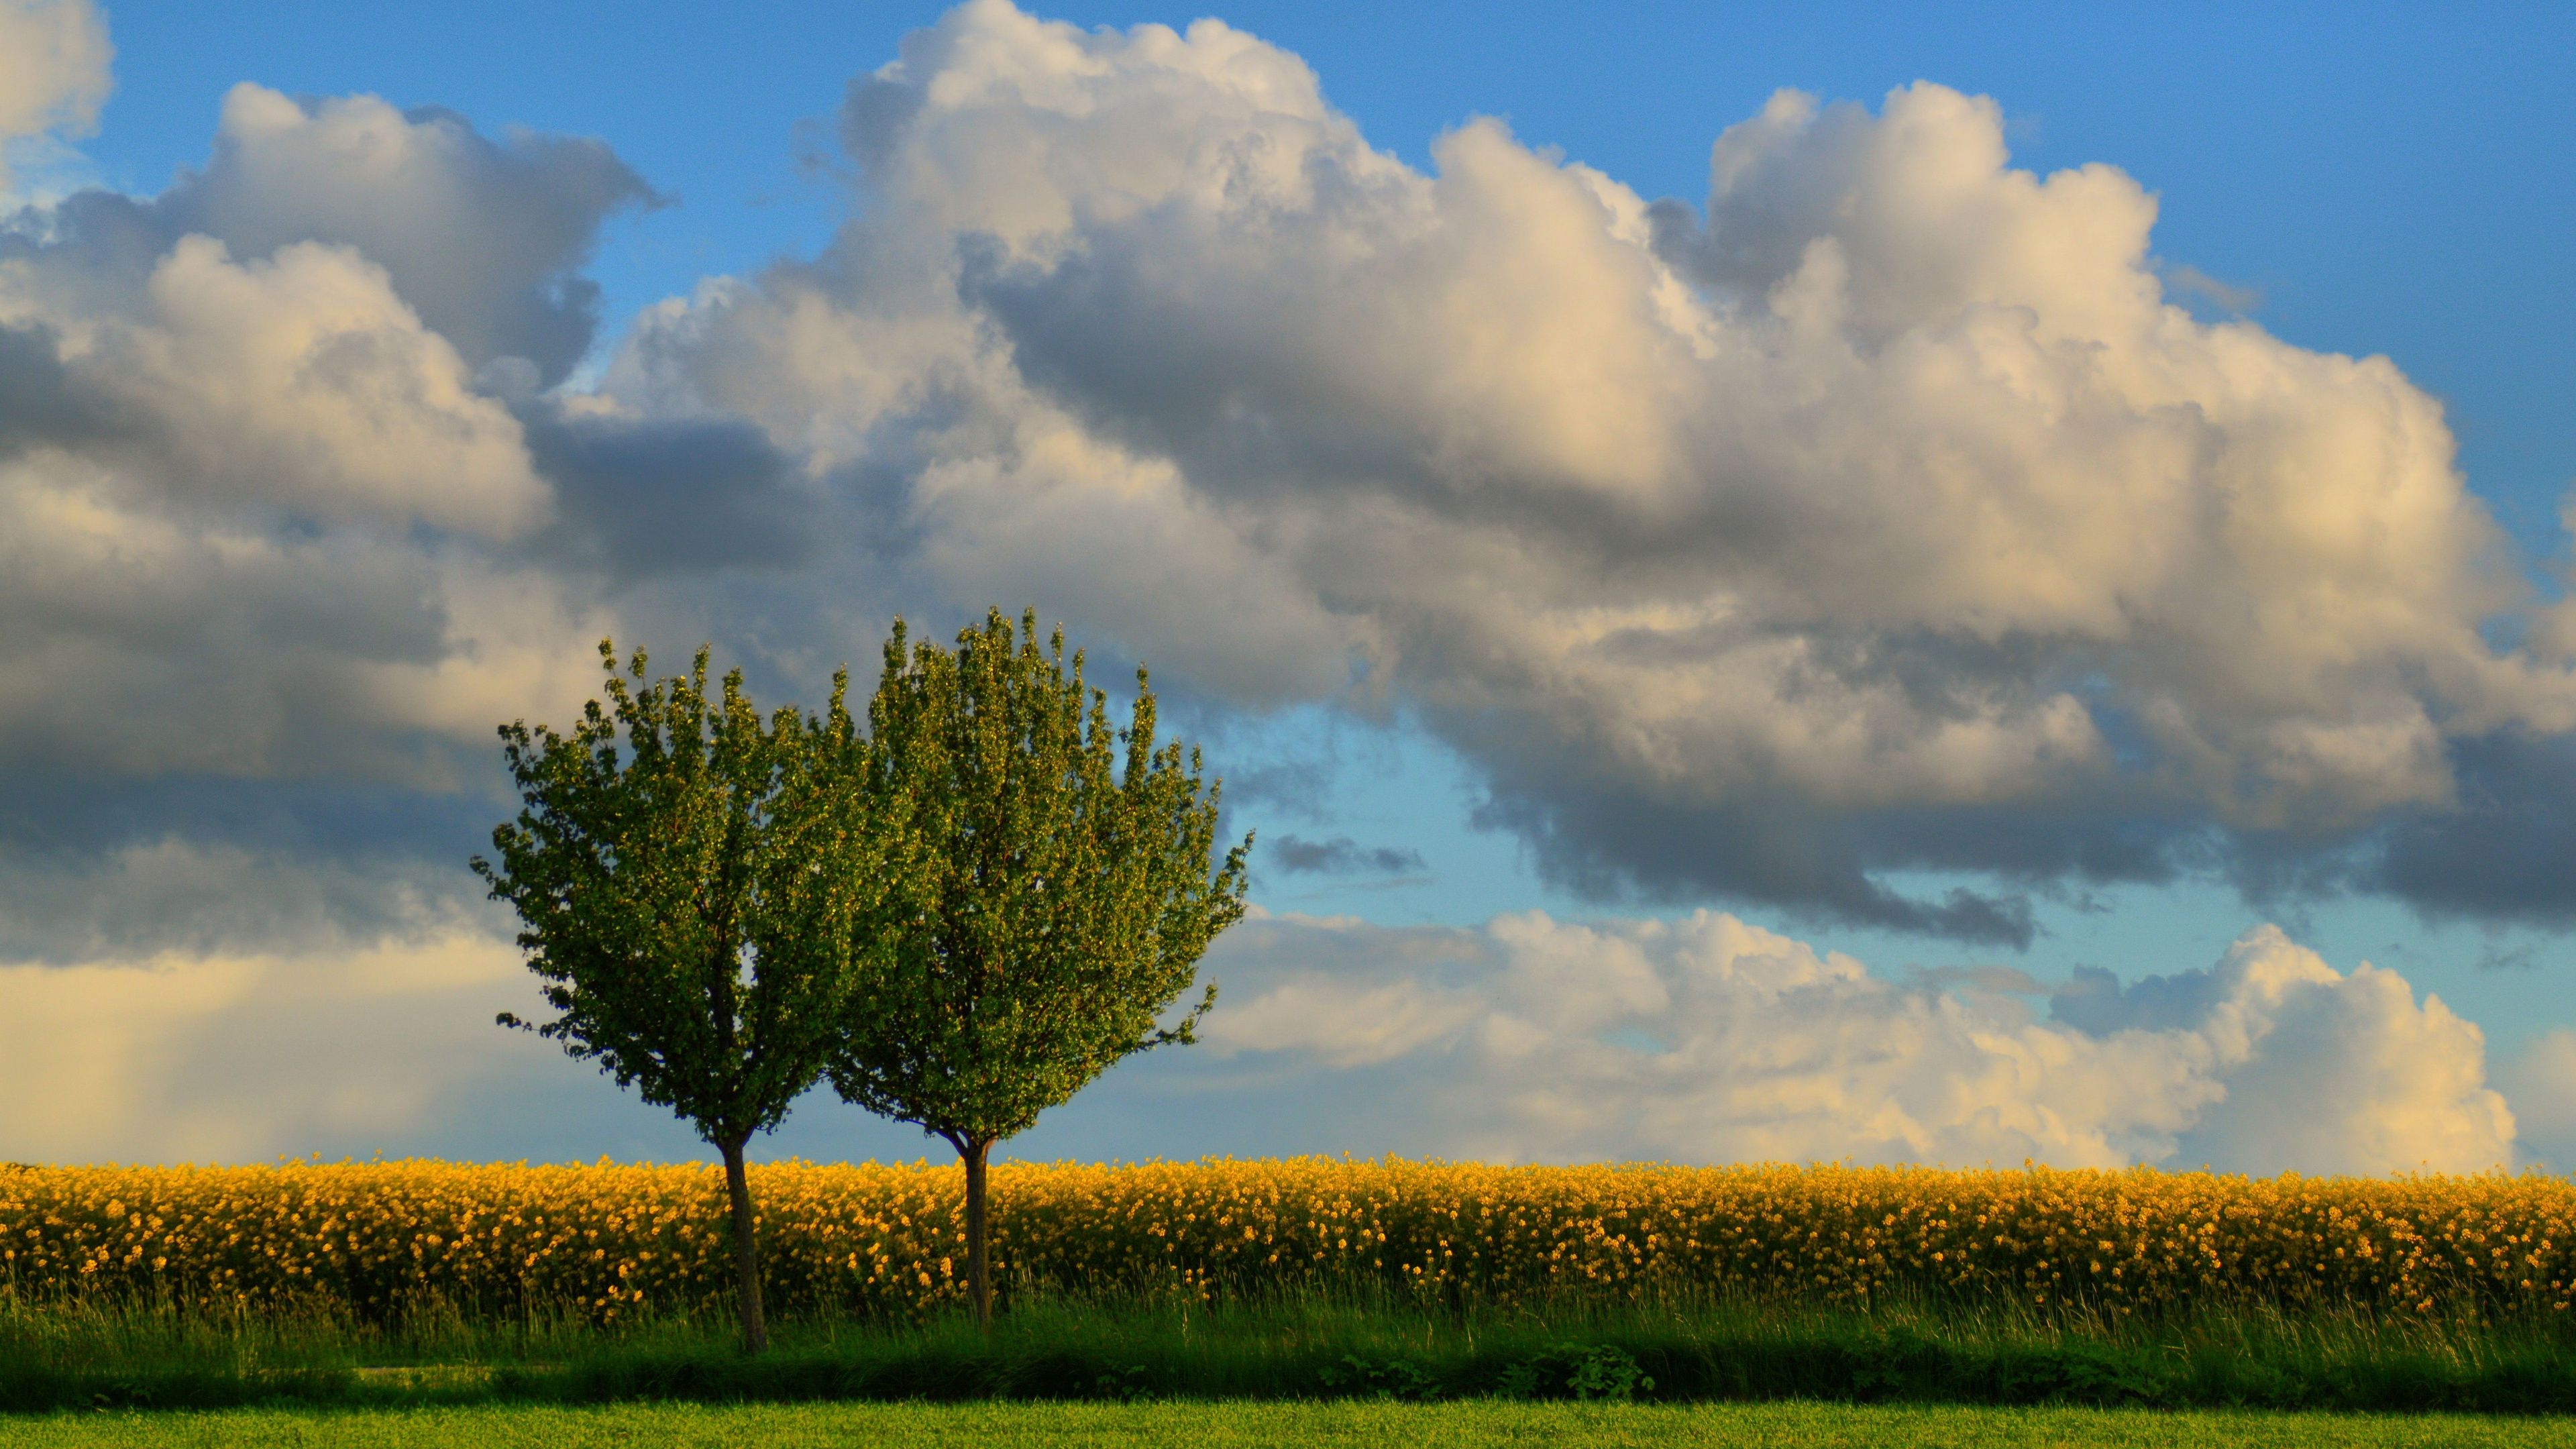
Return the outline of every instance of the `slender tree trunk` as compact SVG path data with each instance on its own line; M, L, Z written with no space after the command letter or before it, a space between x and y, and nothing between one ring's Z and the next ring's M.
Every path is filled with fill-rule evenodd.
M769 1343L763 1312L755 1236L755 1221L748 1187L744 1153L745 1139L720 1144L726 1168L738 1278L738 1298L746 1351L754 1355L765 1351Z
M991 1289L988 1245L987 1165L991 1140L970 1139L962 1152L966 1179L967 1268L970 1294L979 1330L989 1335L991 1323Z

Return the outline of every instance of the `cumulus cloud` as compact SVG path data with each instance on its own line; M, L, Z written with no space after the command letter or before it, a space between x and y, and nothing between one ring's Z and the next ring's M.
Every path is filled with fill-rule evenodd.
M402 114L369 97L302 103L246 85L226 99L213 162L155 198L90 191L19 211L0 228L0 672L0 745L14 769L113 777L219 775L390 780L446 789L462 778L456 748L485 746L494 720L569 706L589 683L583 648L617 623L602 594L636 548L597 543L600 495L649 472L586 449L530 390L561 375L590 343L594 290L576 274L605 215L651 194L602 144L534 135L496 144L445 112ZM691 456L666 423L654 435L665 459ZM714 534L683 515L671 531Z
M353 247L385 269L397 293L476 368L508 356L530 360L547 385L559 380L587 350L597 326L597 285L580 275L603 219L621 209L658 204L661 198L602 141L518 132L499 142L482 136L460 115L433 107L404 112L367 94L302 102L246 82L225 98L211 163L141 209L142 220L169 235L210 235L243 254L264 254L297 241L318 240Z
M752 510L674 500L673 470L721 456L700 434L730 440L749 488L707 494L735 504L789 470L745 424L582 420L579 403L544 396L591 344L597 290L578 273L606 216L655 197L603 143L530 134L493 141L446 111L399 112L370 96L298 101L246 84L225 99L210 163L154 197L88 190L0 215L0 944L11 1011L35 1023L93 987L113 1004L166 989L180 1006L218 976L292 994L329 960L494 934L463 860L501 809L490 788L493 724L518 716L560 719L597 687L590 645L622 624L607 595L673 555L671 543L617 526L643 516L712 555L761 530ZM0 129L85 124L106 88L104 27L87 5L0 6ZM69 971L92 986L40 985L42 971Z
M349 248L379 267L395 294L476 369L517 357L549 385L561 379L589 348L597 327L597 285L580 274L609 215L662 201L603 141L528 133L490 140L453 112L430 107L406 112L368 95L300 101L245 81L224 99L210 162L154 197L91 190L19 216L15 230L52 243L33 254L51 288L79 293L87 306L109 305L130 297L154 260L188 235L212 238L238 257L262 257L302 242Z
M166 483L213 483L202 473L175 480L98 457L46 451L0 462L0 743L15 767L140 775L204 772L273 777L348 775L452 784L451 745L486 740L492 721L570 697L592 682L574 660L579 639L607 631L555 581L463 548L422 539L398 522L364 518L336 528L261 509L200 508L169 496ZM370 512L372 500L339 496L354 515Z
M2483 507L2464 489L2440 406L2388 361L2301 350L2244 321L2203 322L2168 297L2148 248L2157 200L2108 164L2040 176L2011 167L1997 106L1927 82L1892 92L1875 111L1786 92L1715 142L1706 207L1656 201L1476 120L1440 139L1428 175L1371 148L1296 57L1219 23L1088 32L972 0L851 87L842 138L864 173L865 210L819 258L712 285L643 317L606 390L639 414L740 416L805 463L892 587L963 608L997 590L1084 621L1216 697L1255 707L1308 698L1411 711L1485 770L1488 823L1521 833L1556 880L1605 897L1738 897L1887 926L2026 945L2025 883L2231 869L2252 892L2285 878L2413 893L2420 878L2378 833L2394 820L2462 820L2464 759L2576 727L2576 680L2561 657L2491 645L2485 625L2532 606ZM1915 900L1882 883L1893 868L1985 873L1999 887ZM2546 910L2571 898L2559 884L2501 908Z
M1337 1144L1499 1160L1834 1160L2118 1166L2134 1164L2321 1173L2479 1170L2514 1161L2515 1114L2486 1082L2482 1033L2393 973L2363 965L2344 975L2270 926L2248 933L2214 966L2121 987L2105 973L2081 973L2038 1014L2018 973L1968 972L1898 983L1850 959L1705 910L1676 921L1559 922L1537 912L1500 917L1478 929L1380 927L1356 920L1259 915L1222 940L1209 965L1226 990L1203 1032L1213 1050L1254 1070L1374 1070L1378 1102L1393 1094L1409 1104L1399 1123L1361 1103L1315 1130Z
M88 0L0 0L0 200L7 197L11 179L7 153L10 142L54 132L75 136L90 131L111 88L110 66L114 55L104 22Z
M103 385L125 392L135 412L151 415L172 457L171 481L193 489L330 517L371 516L505 538L523 533L547 511L546 488L532 470L518 423L496 402L472 393L462 358L393 294L384 273L355 251L306 241L281 248L269 257L237 264L220 241L191 233L155 266L147 285L151 311L145 326L70 338L76 356L93 354Z

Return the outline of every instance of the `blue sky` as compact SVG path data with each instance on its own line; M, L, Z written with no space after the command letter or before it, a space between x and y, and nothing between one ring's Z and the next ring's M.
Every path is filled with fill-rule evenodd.
M702 637L774 695L863 660L895 608L944 621L1023 588L1123 662L1141 655L1239 788L1235 826L1265 842L1257 895L1267 912L1212 961L1239 1022L1195 1058L1122 1067L1024 1149L1088 1156L1282 1149L1576 1155L2023 1155L2178 1163L2196 1149L2265 1171L2562 1156L2576 1144L2575 872L2553 867L2576 798L2551 607L2576 449L2565 343L2576 298L2564 259L2576 125L2556 102L2564 7L2367 9L2320 27L2308 15L2238 8L1230 7L1218 13L1321 104L1173 100L1133 27L1191 12L1038 10L1080 28L1104 69L1082 106L1134 102L1133 134L1064 122L1051 177L1196 154L1192 137L1307 153L1413 203L1335 214L1302 192L1274 205L1336 233L1385 241L1406 204L1468 215L1424 189L1489 169L1479 231L1447 274L1421 256L1350 274L1371 285L1459 291L1522 326L1515 354L1447 375L1482 343L1361 329L1317 340L1354 358L1423 353L1373 401L1315 404L1314 357L1265 350L1303 319L1263 319L1230 268L1266 235L1233 211L1191 229L1135 221L1130 186L1075 197L1072 222L1017 230L971 158L1023 143L971 104L879 133L894 161L860 162L842 107L938 8L430 5L352 20L342 7L107 7L113 87L93 131L29 125L12 151L24 264L0 323L47 328L72 372L125 346L257 367L196 335L171 299L187 279L277 319L325 294L332 326L453 344L474 442L436 497L392 464L342 459L296 493L261 493L284 444L189 420L305 407L290 389L202 410L168 388L118 397L199 441L136 448L38 437L26 455L145 481L117 525L257 539L284 560L275 579L222 574L193 609L231 619L232 600L298 596L351 631L384 626L344 670L330 641L265 637L250 605L219 645L93 635L90 614L36 590L0 607L85 681L136 660L137 680L91 699L10 706L11 773L82 826L22 810L7 839L0 980L50 1038L48 1013L157 1001L124 1036L93 1027L95 1071L158 1053L196 1062L1 1155L438 1151L461 1155L675 1155L689 1144L599 1084L467 1020L521 985L495 973L489 914L458 889L456 858L494 811L496 776L460 717L537 712L578 695L583 630L600 621L668 659ZM2211 431L2139 499L2279 491L2343 543L2263 555L2236 546L2159 578L2248 591L2247 619L2343 589L2356 654L2289 705L2231 674L2255 641L2141 602L2144 582L2071 603L2006 578L2054 553L2045 531L1962 534L1951 553L1821 514L1782 527L1785 554L1832 561L1887 550L1923 587L1770 578L1757 561L1727 563L1729 530L1762 527L1861 488L1867 510L1909 496L1768 405L1725 402L1724 386L1655 414L1670 454L1592 476L1551 449L1605 413L1532 376L1598 341L1583 321L1612 283L1517 256L1595 172L1686 230L1646 247L1723 332L1781 289L1726 250L1770 227L1827 231L1851 255L1854 356L1985 345L1910 294L1872 304L1869 269L2072 256L2065 280L1979 270L1975 306L2021 308L2057 344L2120 349L2073 318L2132 274L2205 330L2159 343L2157 382L2123 384L2129 440L2083 455L2076 421L2011 456L1881 410L1879 383L1833 401L1844 431L1959 467L1954 516L2030 480L2115 571L2120 529L2153 531L2192 504L2088 502L2085 468L2116 468L2185 408ZM1892 91L1931 82L1905 114L1956 156L1986 127L2038 177L2099 163L2120 182L1910 260L1904 224L1886 234L1793 212L1807 179L1900 139ZM349 952L468 1022L392 1054L421 1064L347 1107L246 1066L243 1019L355 1034L324 967ZM1879 765L1762 753L1794 734L1818 751L1803 694L1746 695L1703 646L1709 618L1754 618L1816 659L1899 659L1913 724L1887 724ZM520 132L591 139L585 153L513 151L551 202L426 163L345 210L294 181L364 120L331 98L376 97L504 152ZM1103 513L1095 565L1115 574L1115 533L1239 562L1086 584L937 511L941 497L998 508L1081 484L1145 513ZM1998 1108L1962 1083L2153 1039L2184 1085L2069 1125L2020 1122L2049 1096L2093 1090L2032 1075ZM2440 1095L2440 1131L2393 1145L2360 1127L2302 1157L2264 1114L2296 1119L2370 1057L2391 1120ZM1932 1042L1895 1078L1824 1051L1806 1076L1748 1076L1717 1058L1741 1033ZM1796 942L1752 996L1690 997L1702 909ZM452 220L460 268L496 236L554 234L488 297L358 213ZM1711 146L1788 88L1828 108L1756 147L1769 189L1711 211ZM595 282L586 345L510 374L470 329L582 323L545 288ZM150 730L119 741L115 711L182 713L149 682L218 671L207 722L178 750ZM2070 992L2087 968L2175 983L2199 1006L2095 1018ZM119 271L106 225L65 199L96 187L139 203L156 287ZM903 319L940 287L1017 350L941 352ZM1459 530L1406 535L1439 578L1392 580L1366 509L1428 507ZM1493 571L1506 556L1552 591L1519 634L1479 644L1463 602L1536 598ZM1580 510L1680 507L1661 527L1716 529L1700 552L1656 550ZM1621 1008L1533 1059L1494 1056L1499 1023ZM799 1114L780 1149L900 1148L825 1108ZM1613 407L1682 376L1600 341ZM971 44L908 62L884 94L978 73ZM1976 718L2021 765L1906 738ZM2154 198L2145 256L2124 271L2111 236L2137 188ZM478 1105L545 1086L565 1124L497 1123ZM2408 1013L2359 1006L2362 961L2406 984ZM1497 1081L1554 1072L1518 1116L1477 1105ZM210 1100L192 1138L141 1124L165 1099ZM1574 650L1584 610L1640 610L1628 632ZM2210 1023L2255 1010L2265 1025L2240 1061ZM386 682L425 648L453 662L442 685ZM1418 481L1375 437L1441 439ZM1808 999L1842 951L1867 966L1845 997ZM2318 354L2386 357L2399 381L2310 365ZM2482 1056L2428 1015L2428 992L2483 1031ZM355 448L338 412L273 426ZM1192 370L1235 389L1232 413L1199 413ZM1208 620L1171 598L1250 579ZM2252 327L2274 381L2258 388L2230 340ZM405 597L447 622L445 647L400 623ZM954 452L953 403L1001 452ZM1593 964L1529 996L1533 960ZM969 43L1031 18L951 16ZM2467 494L2427 500L2450 444ZM1678 672L1625 672L1648 636ZM2457 547L2366 541L2463 528ZM800 316L853 350L820 362ZM1783 382L1777 357L1725 387ZM1544 910L1552 932L1487 927ZM223 239L220 258L187 253L186 235Z

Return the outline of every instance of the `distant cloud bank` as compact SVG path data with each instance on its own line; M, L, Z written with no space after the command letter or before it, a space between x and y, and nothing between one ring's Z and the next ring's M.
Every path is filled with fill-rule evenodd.
M2247 934L2218 963L2121 989L2102 972L2049 989L2007 970L1981 982L1891 982L1854 961L1714 912L1674 921L1557 922L1540 913L1501 917L1478 929L1380 927L1358 921L1262 916L1226 937L1215 967L1228 1003L1206 1027L1215 1050L1251 1062L1280 1057L1324 1068L1375 1068L1380 1100L1406 1103L1394 1127L1334 1123L1346 1135L1392 1134L1410 1152L1499 1160L1860 1161L2182 1167L2371 1174L2400 1170L2479 1171L2514 1161L2515 1116L2487 1081L2481 1032L2392 973L2364 965L2345 976L2271 926Z
M2199 1167L2270 1174L2482 1170L2576 1147L2563 1107L2576 1061L2568 1033L2545 1037L2503 1075L2535 1116L2518 1149L2516 1112L2489 1082L2481 1032L2387 970L2337 971L2269 926L2250 933L2216 963L2122 989L2100 976L2044 984L2002 968L1945 980L1899 980L1724 914L1575 923L1528 912L1470 928L1394 927L1260 912L1221 939L1206 968L1224 990L1199 1047L1154 1053L1150 1096L1113 1099L1120 1075L1050 1117L1060 1126L1086 1112L1155 1114L1150 1151L1171 1156L1244 1150L1385 1153L1506 1161L1757 1160ZM41 1160L256 1160L281 1152L488 1153L582 1160L655 1124L663 1153L685 1135L546 1045L489 1026L495 1009L527 1009L533 990L506 938L451 925L412 944L215 953L134 964L0 967L0 1099L12 1104L0 1152ZM838 1155L850 1138L793 1123L779 1150ZM1295 1106L1288 1126L1250 1127L1227 1106L1257 1100ZM1214 1104L1185 1123L1152 1103Z

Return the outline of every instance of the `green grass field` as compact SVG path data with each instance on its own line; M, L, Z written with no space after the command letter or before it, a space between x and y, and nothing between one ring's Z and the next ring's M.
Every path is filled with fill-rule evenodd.
M2565 1446L2576 1442L2576 1424L2564 1419L1993 1408L1777 1405L1306 1404L1222 1402L1130 1405L1067 1404L710 1406L640 1405L599 1407L493 1406L368 1412L264 1409L61 1414L0 1422L11 1449L156 1449L160 1446L533 1446L538 1449L626 1446L976 1445L988 1449L1022 1446L1495 1445L1635 1446L1676 1445L1853 1446L1857 1449L1908 1449L1912 1446L2385 1446Z

